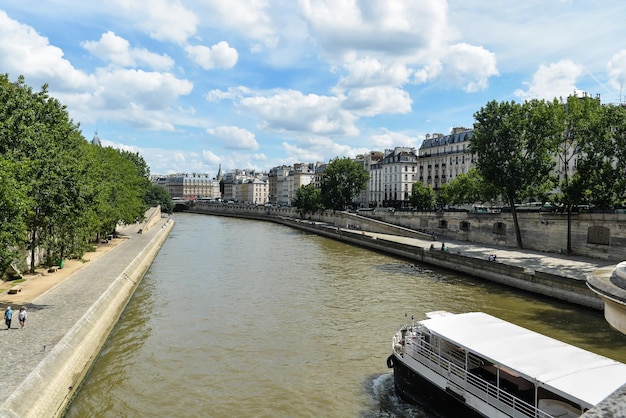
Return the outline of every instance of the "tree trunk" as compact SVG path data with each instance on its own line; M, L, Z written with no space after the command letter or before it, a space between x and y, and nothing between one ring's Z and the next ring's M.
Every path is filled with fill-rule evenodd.
M567 209L567 249L566 251L568 256L572 254L572 245L571 232L572 208L570 204Z
M31 234L31 246L30 250L31 254L30 271L31 275L35 273L35 263L36 241L36 232L34 228Z
M516 236L517 246L519 249L523 249L522 237L516 210L514 202L512 198L509 198L509 203L511 208Z

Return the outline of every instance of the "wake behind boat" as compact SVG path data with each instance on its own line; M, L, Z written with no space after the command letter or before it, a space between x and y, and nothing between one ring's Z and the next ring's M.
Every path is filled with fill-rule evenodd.
M399 395L407 401L418 403L447 414L463 412L462 416L509 417L577 417L596 405L626 383L626 365L518 326L481 312L454 314L442 311L427 313L427 319L401 327L392 339L392 353L387 360L387 365L394 368L394 386Z

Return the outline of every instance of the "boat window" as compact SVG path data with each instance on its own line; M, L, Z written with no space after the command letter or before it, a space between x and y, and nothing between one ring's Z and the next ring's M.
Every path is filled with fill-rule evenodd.
M538 402L538 406L540 409L553 416L580 416L583 412L581 406L550 391L540 387L537 392L539 401Z

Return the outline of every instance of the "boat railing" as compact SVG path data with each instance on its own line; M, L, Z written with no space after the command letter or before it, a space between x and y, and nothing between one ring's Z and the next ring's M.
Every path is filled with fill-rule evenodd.
M407 338L404 345L404 354L410 356L420 363L442 376L458 391L468 392L495 407L512 416L543 418L551 418L551 416L494 384L466 370L463 366L456 363L437 353L433 346L425 341L420 339ZM446 355L451 354L447 351Z

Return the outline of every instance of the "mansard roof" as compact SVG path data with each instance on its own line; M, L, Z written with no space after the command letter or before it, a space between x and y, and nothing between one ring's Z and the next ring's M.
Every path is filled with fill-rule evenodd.
M469 129L463 130L455 128L451 134L444 136L440 134L436 134L432 137L425 139L420 147L420 149L435 147L445 145L449 145L457 143L465 142L471 140L473 134L473 130Z

